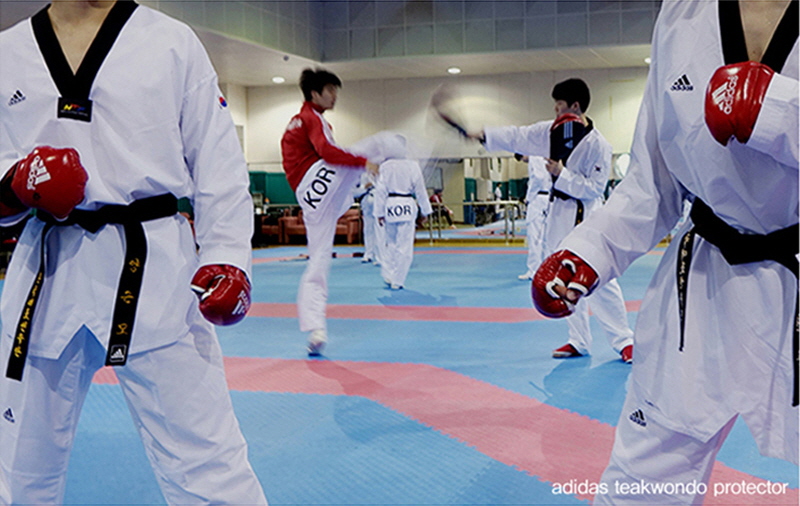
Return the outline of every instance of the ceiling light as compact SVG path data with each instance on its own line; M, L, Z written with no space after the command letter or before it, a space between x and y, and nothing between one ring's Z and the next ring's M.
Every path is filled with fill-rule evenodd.
M650 65L651 61L651 58L650 57L646 57L644 60L644 62L648 65Z
M285 82L285 78L281 76L276 76L272 78L272 82L276 84L281 84Z
M447 72L454 75L459 74L461 73L461 69L457 67L451 67L447 69Z

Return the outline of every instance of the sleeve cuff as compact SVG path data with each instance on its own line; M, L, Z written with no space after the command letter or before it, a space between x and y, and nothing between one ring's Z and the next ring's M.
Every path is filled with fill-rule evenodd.
M793 117L789 120L795 122L788 126L785 121L774 120L787 117L787 104L794 104L796 112L798 101L798 81L779 74L775 74L767 90L762 107L750 138L747 143L749 147L765 153L774 153L780 148L775 145L776 141L785 138L789 133L791 138L797 139L798 127L797 117Z

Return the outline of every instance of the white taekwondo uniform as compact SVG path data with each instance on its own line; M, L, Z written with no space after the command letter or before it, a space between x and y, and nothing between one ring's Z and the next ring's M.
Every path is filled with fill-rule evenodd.
M405 159L405 146L398 147L386 154L388 158L380 167L380 175L375 191L375 202L374 211L376 218L385 218L385 247L382 253L381 272L384 280L394 287L403 287L413 260L416 221L418 210L424 216L430 215L432 211L420 166L416 161Z
M532 279L534 273L544 259L544 252L550 250L544 241L547 214L550 206L549 191L551 184L551 178L546 169L544 158L537 156L530 156L528 162L528 185L525 199L526 203L526 237L528 252L526 263L528 277Z
M630 170L603 209L565 239L561 245L582 257L599 273L601 281L619 276L635 259L649 251L680 219L684 197L705 203L719 219L711 228L727 228L759 243L756 250L765 256L784 252L783 262L765 259L732 265L699 229L710 222L697 206L665 253L644 298L637 322L635 356L629 391L618 425L613 455L604 480L707 481L718 449L737 414L743 417L763 454L798 463L798 410L793 401L796 385L796 336L793 332L798 291L796 272L797 236L772 244L757 235L795 228L798 221L798 57L796 0L774 35L763 62L776 70L748 144L732 140L726 147L715 142L705 124L703 111L707 82L718 67L748 59L736 1L664 2L655 29L650 72L635 132ZM597 504L629 503L637 499L642 504L666 503L664 497L611 496L597 498ZM679 497L680 504L702 501L703 497ZM678 294L685 302L683 316Z
M205 501L221 504L265 504L264 494L247 460L247 448L232 409L215 331L200 313L189 283L199 265L225 263L249 272L251 264L252 209L246 165L211 62L198 38L187 26L149 8L122 1L114 5L74 79L44 10L0 34L0 166L7 168L38 145L76 148L89 176L81 209L91 211L110 204L125 205L139 199L169 194L192 201L195 215L196 245L189 222L178 213L143 223L147 254L126 366L114 368L166 500L171 504ZM66 467L80 408L95 371L104 364L127 242L122 225L108 224L92 233L76 225L52 227L46 236L44 279L31 328L27 361L21 381L5 378L15 329L40 264L44 221L31 217L21 234L7 273L0 306L2 320L0 398L0 465L6 473L14 503L60 503L63 499ZM99 57L102 63L96 75L86 75L87 63ZM91 99L91 116L57 117L57 111L86 113ZM77 81L88 78L87 96L80 96ZM4 220L5 226L21 219L23 215Z
M370 172L364 171L361 176L361 179L356 194L356 198L359 202L362 213L364 244L365 248L363 261L373 262L378 265L380 264L380 256L381 246L385 240L383 227L379 227L374 215L374 190L378 177Z
M601 134L590 124L589 130L573 149L564 164L564 168L556 180L550 185L551 201L545 227L544 242L550 250L542 253L546 256L556 251L563 237L583 219L602 206L602 200L611 165L611 146ZM580 354L587 354L591 352L592 336L589 325L589 305L602 326L613 349L618 352L633 342L633 332L629 327L621 288L616 280L612 280L601 288L594 291L587 300L588 304L577 304L575 312L566 319L569 329L569 342ZM554 120L549 120L522 127L513 126L485 128L486 148L490 151L505 150L530 156L549 157L550 145L550 130Z

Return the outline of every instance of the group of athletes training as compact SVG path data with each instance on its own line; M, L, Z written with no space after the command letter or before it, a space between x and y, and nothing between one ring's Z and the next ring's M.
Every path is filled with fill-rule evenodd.
M135 1L58 0L0 34L0 108L0 220L2 227L25 222L4 281L0 311L3 327L0 339L0 504L61 504L64 499L67 468L79 414L96 370L113 366L165 499L170 504L267 504L263 489L249 462L246 443L233 411L214 325L231 325L244 318L250 305L253 216L247 166L214 69L200 40L188 26ZM743 417L763 454L798 463L798 0L732 1L663 1L654 32L651 65L635 130L629 172L604 205L600 199L611 166L611 147L587 116L589 89L579 78L560 82L553 88L554 118L526 126L486 127L474 133L454 124L467 141L525 156L539 182L528 204L535 216L540 192L548 207L539 257L531 266L532 302L546 317L567 318L570 339L552 355L567 358L589 353L588 306L596 313L621 359L632 364L631 379L603 482L708 482L716 454L739 415ZM323 114L334 107L342 81L326 70L308 69L301 74L302 108L290 121L281 141L284 171L304 215L309 258L296 294L300 329L308 334L308 354L321 355L328 340L325 313L336 220L352 205L353 191L366 171L375 186L374 216L389 239L403 245L383 273L388 285L402 287L409 262L408 239L417 210L413 196L423 192L403 136L384 131L346 148L337 146ZM641 303L635 333L630 329L617 277L675 228L687 200L692 210L668 247ZM698 504L704 499L694 494L619 494L610 486L594 497L594 504ZM193 227L177 208L179 198L193 203ZM677 86L686 78L698 85L688 91ZM431 213L426 196L418 200L423 214Z

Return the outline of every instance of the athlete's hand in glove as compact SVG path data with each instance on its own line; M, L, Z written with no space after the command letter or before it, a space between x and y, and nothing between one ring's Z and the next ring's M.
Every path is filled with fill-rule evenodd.
M720 67L713 75L706 90L705 109L705 121L713 137L723 145L727 145L731 137L735 137L741 143L746 143L751 135L762 106L763 100L774 73L770 68L757 62L748 61Z
M191 281L191 288L198 295L200 311L207 320L216 325L231 325L239 322L244 318L251 305L251 286L245 273L240 269L231 265L223 264L213 264L200 267Z
M568 250L560 250L547 258L540 266L534 276L532 283L532 296L535 307L545 316L556 318L568 316L574 312L574 306L581 297L590 294L598 282L598 274L582 259Z
M35 149L12 168L11 189L23 206L48 212L58 220L64 220L76 206L83 201L88 174L81 164L77 151L71 148L55 148L47 146L40 146Z

